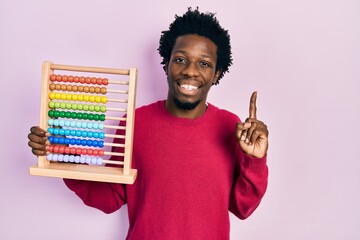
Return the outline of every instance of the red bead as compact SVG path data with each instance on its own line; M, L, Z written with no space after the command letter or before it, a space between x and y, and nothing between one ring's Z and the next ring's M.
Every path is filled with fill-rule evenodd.
M80 148L76 148L76 154L79 154L80 155L82 151L82 149Z
M54 82L56 80L56 76L57 75L53 74L51 75L50 76L50 81Z
M48 147L48 151L51 152L53 152L53 148L54 146L53 145L49 145Z
M68 77L68 82L72 83L74 81L74 77L71 75L69 76Z
M70 147L65 147L64 151L66 154L70 154Z
M99 150L99 156L104 156L104 150Z
M63 77L62 75L62 80L63 82L67 82L68 80L68 78L65 74Z
M89 155L93 155L93 150L91 149L87 149L87 154Z
M108 85L108 81L109 82L107 78L103 78L105 79L102 79L102 84L104 85Z
M102 85L102 79L100 78L97 79L97 84L100 85Z
M61 82L62 78L62 76L60 75L56 75L56 81Z
M72 154L76 154L76 148L71 147L70 150L71 155Z
M58 153L59 151L59 146L55 145L53 149L54 154L55 153Z
M86 83L89 84L91 83L91 78L90 77L86 77L85 80Z
M98 156L98 150L96 149L93 150L93 155L96 156Z
M74 83L79 83L79 77L77 76L75 76L73 80L74 80Z
M64 146L60 146L59 149L59 153L64 153L64 149L65 147Z
M81 149L81 154L83 155L87 155L87 149Z
M97 78L93 77L92 79L91 77L91 82L92 84L96 84L97 80Z
M80 83L84 84L85 82L85 78L84 77L80 77L79 80Z

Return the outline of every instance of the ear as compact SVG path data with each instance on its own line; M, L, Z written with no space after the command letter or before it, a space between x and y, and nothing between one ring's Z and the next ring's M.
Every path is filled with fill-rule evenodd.
M168 75L168 63L167 61L163 67L163 71L164 70L166 75Z
M222 69L218 69L215 74L214 77L212 84L213 85L216 83L222 71Z

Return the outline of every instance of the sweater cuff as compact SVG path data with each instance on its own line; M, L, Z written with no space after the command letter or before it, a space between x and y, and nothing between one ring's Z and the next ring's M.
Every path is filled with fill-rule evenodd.
M255 172L259 173L260 172L264 172L267 168L267 155L261 158L257 158L244 153L244 161L243 166L245 167L246 171Z

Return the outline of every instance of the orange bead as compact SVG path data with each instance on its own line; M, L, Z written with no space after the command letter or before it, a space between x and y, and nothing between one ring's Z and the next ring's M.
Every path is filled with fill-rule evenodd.
M89 84L91 83L91 78L90 77L86 77L85 80L86 83Z
M76 76L73 78L74 82L75 83L79 83L79 78L80 77Z
M61 84L56 84L55 86L56 90L59 90L57 91L61 90Z
M91 82L92 84L96 84L97 80L97 78L93 77L92 79L91 77Z
M73 91L73 86L71 85L66 85L66 90L69 91Z
M64 91L68 90L67 89L66 85L64 84L61 85L61 90Z
M107 92L107 89L104 87L101 88L101 93L104 94L108 93Z
M102 84L104 85L108 85L109 82L107 78L103 78L105 79L102 79Z
M100 85L102 85L102 79L100 78L97 79L97 84Z
M79 82L83 84L85 83L85 78L83 77L79 77Z
M84 86L84 92L87 93L89 92L89 87L88 86Z
M72 83L74 81L74 77L71 75L69 76L68 77L68 82Z
M67 82L68 80L68 78L65 74L63 77L62 75L62 80L63 82Z
M71 91L76 92L78 91L78 86L74 85L73 84L72 89Z
M78 86L78 92L83 92L85 90L83 88L85 87L82 86Z
M95 93L99 94L100 92L101 94L101 88L100 87L96 87L95 89Z
M62 76L60 75L56 75L56 81L61 82L62 78Z
M89 91L90 93L94 93L95 91L95 87L91 86L90 88L89 86Z
M49 86L49 88L51 91L55 90L55 86L57 86L53 83L52 82Z
M53 74L51 75L50 76L50 81L55 81L56 80L56 76L57 75Z

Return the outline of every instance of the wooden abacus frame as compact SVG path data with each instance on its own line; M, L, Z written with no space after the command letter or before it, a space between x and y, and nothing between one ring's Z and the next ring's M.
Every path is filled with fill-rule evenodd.
M129 75L128 88L128 94L126 114L126 122L124 152L123 168L118 167L100 166L59 162L55 162L47 160L46 156L39 156L37 165L30 167L30 174L38 176L54 177L83 180L129 184L134 183L137 175L137 170L131 168L134 120L136 92L137 68L123 69L105 68L93 67L75 66L54 64L51 62L44 62L42 66L41 100L40 119L40 127L43 129L47 129L47 124L49 119L48 114L49 108L48 104L49 100L49 89L50 77L54 72L56 70L106 74L125 75Z

